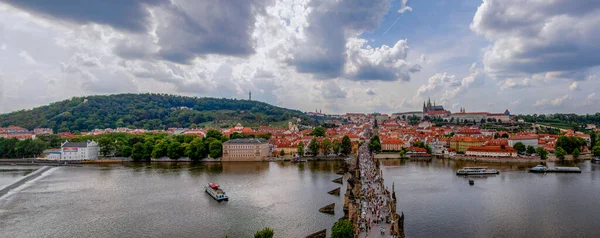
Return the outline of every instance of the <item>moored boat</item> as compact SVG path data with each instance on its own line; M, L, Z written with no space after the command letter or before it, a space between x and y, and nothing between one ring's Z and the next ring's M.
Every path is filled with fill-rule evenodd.
M600 157L596 157L592 159L591 162L594 163L600 163Z
M214 183L209 183L209 184L205 186L205 191L212 197L216 200L219 201L228 201L228 197L218 184Z
M461 169L460 169L455 173L458 175L482 175L499 174L499 171L495 169L490 169L486 167L465 167Z
M529 171L535 173L581 173L581 169L578 167L560 167L548 168L545 166L541 165L537 165L536 167L530 169Z
M544 173L549 169L546 166L542 165L538 165L534 167L529 170L530 172L537 173Z

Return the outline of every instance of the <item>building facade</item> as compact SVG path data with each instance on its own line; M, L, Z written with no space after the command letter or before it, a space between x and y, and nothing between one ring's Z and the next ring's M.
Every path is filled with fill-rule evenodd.
M61 144L61 153L60 160L97 160L98 158L99 150L98 143L94 141L78 142L69 142L67 141Z
M517 155L517 151L514 148L505 146L473 146L468 148L465 154L471 156L496 157L513 157Z
M532 146L535 148L539 147L538 146L538 136L513 136L508 139L508 145L512 148L515 144L519 142L523 143L526 147L531 145Z
M398 139L393 139L389 138L391 139L383 139L381 142L381 146L382 151L400 151L405 144L402 140Z
M455 150L457 152L466 152L469 147L476 146L482 146L485 141L483 138L478 138L466 136L454 136L450 142L450 148Z
M223 143L223 152L222 161L265 161L269 160L270 152L270 148L269 144L265 139L261 138L246 138L242 139L234 139Z

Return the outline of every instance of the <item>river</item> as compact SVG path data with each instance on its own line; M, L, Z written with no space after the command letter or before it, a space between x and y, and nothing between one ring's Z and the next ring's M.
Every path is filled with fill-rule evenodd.
M340 185L331 181L341 176L335 173L342 161L320 161L297 165L288 162L254 163L203 163L196 165L185 163L167 163L137 164L71 167L57 167L0 199L0 237L225 237L251 237L256 231L266 227L273 228L277 237L302 237L319 230L330 228L342 214L343 197L330 195L326 193ZM207 182L218 182L231 198L228 202L217 202L204 192L203 187ZM318 208L336 202L336 215L319 213Z
M402 210L405 215L405 233L407 237L600 237L600 230L596 228L600 221L600 165L587 161L577 165L582 169L582 174L530 174L526 169L535 165L517 165L470 163L460 161L442 160L430 162L401 162L397 160L383 161L383 170L386 186L391 187L394 183L398 202L397 207L399 214ZM468 166L485 166L498 169L502 172L496 176L474 177L475 185L469 186L467 178L454 175L456 170Z
M252 163L204 163L193 165L186 163L138 163L54 168L0 199L0 237L224 237L252 237L254 232L267 226L273 228L277 237L302 237L322 229L329 229L342 214L343 196L331 196L325 192L340 186L330 181L340 176L335 174L341 162L331 161L320 161L297 165L288 162ZM407 237L600 237L600 230L595 228L600 221L600 166L587 161L578 165L584 172L580 174L529 174L526 169L534 165L477 164L447 160L428 162L411 162L385 159L382 163L386 187L391 188L394 183L398 202L398 212L405 213L405 232ZM470 187L466 178L455 175L454 171L463 166L483 166L500 169L500 175L474 178L475 184ZM229 202L216 202L203 192L202 186L210 181L220 183L231 197ZM4 173L0 175L0 182L4 183L22 176L27 172ZM336 202L336 216L319 213L318 208Z

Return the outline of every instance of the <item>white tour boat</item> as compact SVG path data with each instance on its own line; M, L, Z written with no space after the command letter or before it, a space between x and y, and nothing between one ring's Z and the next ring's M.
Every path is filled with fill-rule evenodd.
M465 167L461 169L460 169L455 173L458 175L484 175L495 174L499 174L499 171L495 169L490 169L486 167Z
M210 183L206 186L205 187L205 191L212 197L216 200L219 201L224 201L222 200L228 201L228 197L218 184L214 183Z

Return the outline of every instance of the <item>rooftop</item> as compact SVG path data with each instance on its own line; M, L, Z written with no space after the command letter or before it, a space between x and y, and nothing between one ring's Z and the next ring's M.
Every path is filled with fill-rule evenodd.
M225 142L224 144L257 144L266 143L267 141L263 138L241 138L237 139L233 139Z

